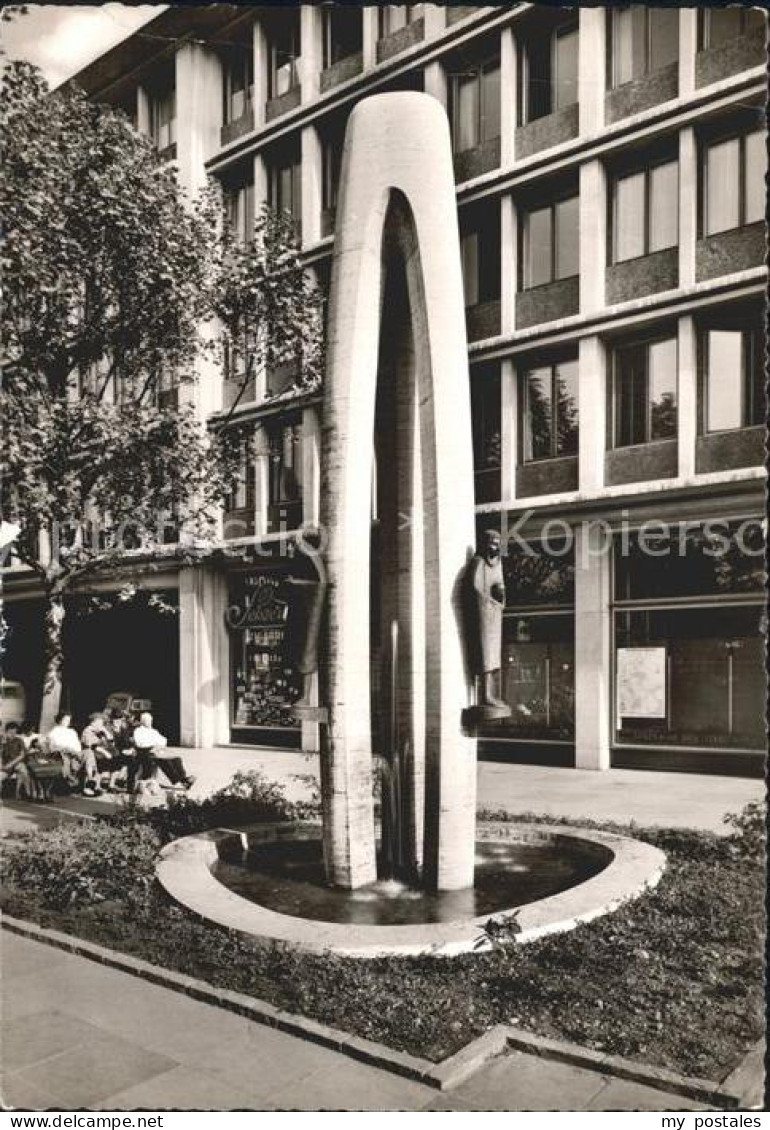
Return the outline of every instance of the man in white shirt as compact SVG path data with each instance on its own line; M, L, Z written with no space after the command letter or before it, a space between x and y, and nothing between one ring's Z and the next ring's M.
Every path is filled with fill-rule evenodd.
M83 795L91 797L101 795L96 759L92 750L82 748L77 733L71 725L71 716L67 711L56 715L55 725L48 734L47 740L50 753L60 758L63 764L64 776L70 785L77 787L82 782Z
M133 743L137 751L136 762L129 787L133 788L138 772L144 778L153 779L157 774L158 767L162 769L172 786L181 784L188 790L194 782L194 778L187 773L180 757L166 751L167 743L166 737L153 727L153 717L148 711L140 714L139 725L133 733Z

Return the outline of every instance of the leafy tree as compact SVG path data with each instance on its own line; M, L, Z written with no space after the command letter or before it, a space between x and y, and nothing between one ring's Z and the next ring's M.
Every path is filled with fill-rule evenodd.
M242 348L248 360L238 380L248 381L256 366L297 361L293 390L313 387L321 378L320 298L308 282L285 219L263 214L252 244L239 246L224 216L221 195L212 187L191 200L183 196L173 166L161 164L150 141L139 135L121 112L94 103L71 85L51 93L35 68L16 62L3 71L0 116L4 167L0 196L4 225L3 415L2 498L4 518L21 528L14 549L18 561L35 573L46 603L46 663L43 723L56 711L61 688L62 628L70 595L83 591L97 574L109 573L131 591L161 554L196 562L215 545L217 509L233 485L244 428L235 425L239 393L208 429L202 422L201 406L219 360Z

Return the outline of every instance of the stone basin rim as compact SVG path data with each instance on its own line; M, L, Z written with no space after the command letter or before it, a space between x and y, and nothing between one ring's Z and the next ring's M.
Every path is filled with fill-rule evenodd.
M517 913L521 931L516 938L518 945L552 934L561 933L608 913L656 886L666 867L666 856L657 848L634 838L583 827L545 824L484 822L477 828L477 842L522 841L575 841L611 851L612 859L602 871L564 891L519 907L454 922L401 925L382 925L335 923L283 914L264 907L230 891L210 871L218 856L218 844L223 838L247 835L250 829L216 829L176 839L162 849L156 871L159 882L173 899L200 917L268 942L281 943L316 953L329 952L351 957L413 956L426 954L449 956L481 950L477 948L482 927L491 918L504 921ZM262 840L270 838L270 828L306 832L320 828L314 821L295 825L253 825Z

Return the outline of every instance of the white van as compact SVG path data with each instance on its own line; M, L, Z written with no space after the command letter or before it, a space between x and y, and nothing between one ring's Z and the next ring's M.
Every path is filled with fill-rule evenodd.
M23 683L11 680L0 680L0 721L4 725L10 722L17 722L20 726L26 719L26 697Z

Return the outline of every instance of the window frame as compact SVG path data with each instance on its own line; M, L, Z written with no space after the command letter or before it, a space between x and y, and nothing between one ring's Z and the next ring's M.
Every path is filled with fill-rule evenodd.
M559 451L558 402L556 385L559 367L566 364L575 364L578 387L580 378L578 356L570 357L565 356L540 364L531 364L519 370L520 433L521 437L519 460L521 466L540 464L558 459L578 458L580 437L579 401L576 397L577 418L576 437L576 451ZM530 405L530 376L534 371L547 369L550 373L550 454L527 457L528 444L531 448Z
M239 121L253 111L255 78L253 49L247 44L234 43L225 53L222 70L223 114L222 121L225 126ZM236 117L233 113L233 73L238 73L240 78L244 80L244 110Z
M578 270L572 274L561 277L558 274L558 227L557 222L558 206L572 200L577 200L579 212L580 192L563 192L553 197L549 203L542 206L523 209L521 233L519 284L522 291L526 292L580 277L580 250L578 230ZM530 217L534 212L549 211L550 223L550 277L547 281L534 284L528 281L531 277L530 234Z
M578 37L578 60L579 58L579 20L568 20L561 24L557 24L542 35L548 37L548 62L549 110L535 117L531 117L531 94L530 89L532 62L531 56L534 48L542 45L542 38L531 36L521 41L519 48L519 81L517 122L519 126L525 126L548 117L562 110L578 104L580 91L576 91L575 101L560 107L556 107L556 91L558 87L557 43L560 37L575 33Z
M323 50L322 55L323 69L328 70L345 60L363 51L363 9L355 6L323 6L323 29L322 42ZM351 18L358 14L360 21L360 45L353 50L333 57L336 53L335 48L338 42L334 34L335 30L334 20L341 17Z
M419 16L420 4L380 4L378 11L378 40L385 39L413 23ZM394 9L405 14L405 22L398 27L389 27L388 23Z
M486 118L484 111L483 85L486 75L492 71L498 71L498 85L500 101L498 105L498 123L502 105L502 89L500 83L501 59L500 52L487 54L482 60L464 65L461 69L450 72L450 97L452 150L455 155L474 151L490 141L501 136L501 130L496 134L485 136L484 125ZM476 85L476 112L474 126L475 143L463 149L456 148L459 135L459 101L458 92L460 79L472 76Z
M608 242L608 266L614 266L634 262L665 251L671 251L679 247L680 224L679 205L680 171L678 157L669 156L641 166L634 166L616 171L612 174L611 189L609 196L612 216L611 231L611 238ZM618 186L621 180L640 175L644 177L643 251L640 255L621 259L617 258L619 230ZM676 204L676 242L665 248L659 248L655 251L650 250L652 226L652 174L655 170L671 164L676 166L677 183Z
M766 396L765 390L763 312L759 310L745 315L745 322L741 324L740 314L703 321L698 328L699 370L699 435L704 436L731 434L763 425L765 414L763 402ZM741 423L735 428L709 428L710 375L710 336L711 332L732 332L741 334L741 352L743 369L740 392L741 410ZM746 324L750 316L752 321Z
M700 172L701 176L701 206L699 210L699 238L704 239L716 238L762 221L762 220L746 221L748 174L746 139L751 135L757 133L764 137L762 129L747 129L739 130L735 129L704 138L701 144ZM736 227L723 228L715 232L708 232L709 188L708 157L710 148L736 140L739 144L738 171L738 184L737 188L739 223Z
M285 156L281 154L269 163L268 196L269 205L274 211L288 214L294 223L297 233L301 235L302 211L302 195L301 156L293 153ZM281 199L281 176L286 170L291 170L291 206L287 207ZM295 214L295 204L298 208Z
M176 144L177 136L177 118L176 87L174 79L170 75L168 80L150 91L150 136L158 152L162 154ZM161 114L171 103L171 114L166 121L161 122ZM162 146L160 134L162 128L168 128L168 139Z
M651 11L656 10L645 4L623 4L607 9L610 15L609 26L609 33L607 37L607 82L609 91L615 91L631 83L640 81L650 75L665 68L659 67L652 69L651 65L652 55L652 36ZM619 54L616 49L617 17L623 12L634 8L640 8L644 15L644 68L642 73L620 82L616 80L616 60ZM677 58L679 57L681 45L677 38ZM670 63L663 66L673 65Z
M754 15L761 15L761 9L738 5L730 8L739 16L740 30L736 36L715 45L710 42L711 34L711 18L713 9L707 7L699 10L698 45L699 51L717 50L726 44L750 34L752 29L750 17Z
M287 60L279 65L278 58L283 45L277 39L275 25L269 28L267 32L269 64L268 69L268 101L272 101L298 88L300 84L299 65L302 50L301 27L298 8L294 8L293 23L284 22L280 26L280 31L286 33L290 49L286 52ZM290 81L286 91L278 92L278 73L288 62ZM292 8L281 8L281 15L286 19L287 15L292 14Z
M679 347L678 334L676 330L666 333L660 332L644 337L615 342L611 350L610 423L610 449L616 451L678 440L679 426ZM652 424L652 402L650 394L650 348L656 344L670 341L674 341L676 354L675 373L675 396L676 426L672 435L651 438ZM619 358L621 354L634 352L640 353L644 350L645 414L645 438L622 444L618 442L620 421L619 404Z

